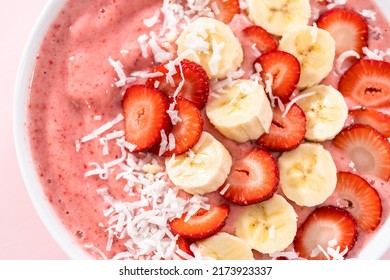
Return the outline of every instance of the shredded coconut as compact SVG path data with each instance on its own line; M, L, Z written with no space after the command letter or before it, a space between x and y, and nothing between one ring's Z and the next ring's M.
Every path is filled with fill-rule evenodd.
M371 10L365 10L367 9L363 10L363 11L359 13L364 17L367 18L367 19L375 21L376 19L376 15L375 11Z
M346 60L351 57L355 57L356 59L360 59L360 56L356 51L352 50L347 50L349 51L345 51L338 56L336 63L336 72L341 75L347 70L345 69L342 68L342 67Z
M220 192L221 195L224 195L228 189L229 189L230 185L228 182Z
M366 47L363 47L362 50L365 55L370 59L381 61L383 61L384 57L387 54L380 50L376 49L372 51Z
M123 69L123 65L119 60L115 61L110 57L108 58L109 62L116 72L119 79L115 84L116 87L121 87L125 85L126 83L126 75Z
M146 19L143 20L143 22L146 26L150 28L154 26L158 21L160 16L160 10L157 10L154 15L150 18Z

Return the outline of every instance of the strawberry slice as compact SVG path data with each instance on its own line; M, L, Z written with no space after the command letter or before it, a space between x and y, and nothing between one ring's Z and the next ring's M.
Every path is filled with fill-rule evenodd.
M382 210L382 206L380 197L377 191L363 178L355 174L348 172L338 172L337 179L336 191L338 199L337 201L339 206L347 210L350 212L357 222L357 226L366 232L370 232L376 229L381 222Z
M330 206L323 206L313 211L298 229L293 243L295 250L301 258L323 260L328 259L333 259L337 255L344 257L351 251L355 244L357 237L357 232L356 223L353 217L348 211L338 207Z
M317 22L319 28L327 30L336 41L336 56L339 56L343 52L352 50L357 52L362 58L363 52L361 49L368 46L368 41L369 31L367 22L364 17L355 11L339 8L334 8L321 15Z
M293 104L288 112L285 117L281 116L283 115L279 107L275 107L273 115L273 118L269 132L269 133L263 135L257 140L257 144L261 147L271 150L278 151L288 151L293 149L297 147L303 140L305 136L306 130L306 117L304 112L297 104Z
M225 199L239 205L247 205L263 201L269 199L276 192L279 180L279 174L276 161L271 154L264 150L259 149L255 149L243 158L233 163L230 173L224 185L219 189Z
M229 213L230 209L229 205L225 204L222 204L217 206L211 206L209 210L201 209L195 214L187 221L185 221L186 215L187 213L183 214L180 218L176 218L170 222L170 225L172 232L188 239L193 240L197 240L209 237L213 235L219 231L225 224L226 219Z
M169 109L169 101L166 95L155 89L142 85L132 85L126 91L122 103L125 121L125 140L137 146L133 151L137 152L145 150L151 147L161 141L161 131L164 130L166 132L170 131L171 127L171 121L166 111Z
M189 240L181 236L180 235L176 241L176 244L180 250L193 257L195 256L190 248L190 244L191 244ZM179 255L180 258L184 260L186 259Z
M187 151L195 145L198 141L202 133L203 129L203 121L200 110L196 106L195 104L183 98L177 97L175 106L174 110L176 110L178 115L179 121L172 127L171 132L175 140L175 146L172 150L168 150L163 153L163 156L171 156L174 154L178 155L183 153ZM156 145L153 149L153 151L158 153L161 145Z
M256 44L256 48L261 52L268 52L276 50L278 48L278 44L275 38L271 35L263 28L262 27L253 25L253 26L246 27L243 31L243 32L249 40Z
M363 108L361 109L357 109L349 111L349 115L352 117L353 123L364 124L365 124L369 125L377 130L387 138L389 138L390 136L390 115L388 115L378 111L371 109Z
M294 91L295 90L300 78L300 70L301 72L300 64L296 57L291 54L281 51L278 50L264 53L260 57L256 59L254 64L259 63L262 69L261 73L262 80L266 85L267 81L272 81L272 92L274 96L278 96L283 102L287 102Z
M241 12L239 2L239 0L213 0L211 1L210 1L209 5L214 12L215 16L215 20L216 19L225 23L226 24L230 23L236 14L238 14Z
M347 154L352 161L354 162L356 170L360 173L374 175L386 181L390 179L390 144L385 137L376 130L368 125L358 124L354 124L343 129L333 140L333 145Z
M194 62L187 60L182 60L178 65L174 65L172 62L167 62L158 66L152 70L153 73L162 73L160 77L149 78L145 84L151 87L155 87L162 92L169 96L173 96L177 88L182 85L180 90L177 95L185 98L196 104L200 110L204 107L209 95L209 81L208 76L202 66ZM184 77L184 83L182 82Z
M374 60L361 60L352 66L340 79L338 87L339 91L346 97L351 99L361 106L366 107L372 107L374 108L388 106L390 105L390 63Z

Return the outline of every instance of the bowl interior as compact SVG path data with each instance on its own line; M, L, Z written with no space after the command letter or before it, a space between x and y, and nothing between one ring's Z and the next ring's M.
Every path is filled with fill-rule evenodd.
M50 204L46 198L41 185L38 175L35 171L34 161L31 155L27 127L27 113L29 94L29 87L35 63L35 57L39 50L40 45L51 23L67 1L65 0L52 0L44 9L31 34L23 54L19 68L14 97L14 131L16 150L20 168L27 190L36 209L39 215L52 236L65 252L72 259L89 259L91 258L72 238L56 215ZM388 219L373 238L361 252L359 256L360 259L380 259L390 247L390 219ZM387 17L390 18L390 3L385 0L377 0L377 2Z

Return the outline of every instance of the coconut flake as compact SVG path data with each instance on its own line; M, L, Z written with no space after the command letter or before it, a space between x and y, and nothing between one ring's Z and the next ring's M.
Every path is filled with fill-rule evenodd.
M228 182L220 192L221 195L223 196L229 188L230 186L230 185Z
M301 94L297 96L288 103L282 115L283 118L285 118L291 108L297 101L307 97L309 97L317 93L315 92L307 92L309 93Z
M114 119L108 122L95 130L91 133L85 136L80 139L80 143L84 143L97 138L102 134L110 129L115 125L124 120L124 116L122 114L118 114Z
M372 51L366 47L363 47L362 50L365 55L370 59L381 61L383 61L383 56L381 56L379 51L380 50L376 49L373 51Z
M137 40L140 45L142 56L142 57L147 58L148 56L148 54L146 42L148 41L149 37L147 34L144 34L140 35L137 39Z
M121 87L125 85L126 83L126 75L123 69L123 64L118 60L116 61L109 57L109 62L114 69L119 79L115 84L116 87Z
M317 40L318 32L318 28L316 23L314 21L313 26L313 27L310 32L312 38L312 42L314 45Z
M285 257L289 259L290 260L298 259L298 254L296 252L290 251L286 251L288 252L277 252L269 254L273 261L280 257Z

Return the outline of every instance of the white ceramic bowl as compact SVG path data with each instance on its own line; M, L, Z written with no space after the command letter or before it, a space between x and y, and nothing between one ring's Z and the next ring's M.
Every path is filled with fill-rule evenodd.
M66 0L51 0L41 14L31 33L22 57L15 89L14 100L14 131L16 150L20 168L22 173L27 190L36 209L39 215L52 236L65 252L72 259L90 259L90 256L74 241L58 218L47 199L44 193L31 155L26 124L29 93L29 87L35 63L35 58L45 34L54 19L66 2ZM375 236L366 246L359 255L359 259L380 259L390 247L390 219L388 219ZM389 19L390 17L390 3L386 0L375 0L379 5Z

